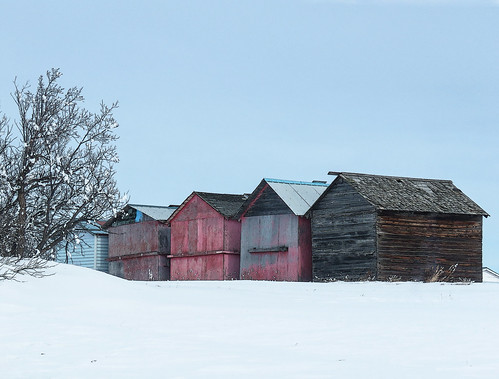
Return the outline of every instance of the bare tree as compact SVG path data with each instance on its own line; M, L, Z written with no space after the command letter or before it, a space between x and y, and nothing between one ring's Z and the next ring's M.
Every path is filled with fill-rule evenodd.
M101 102L99 112L93 113L82 107L83 97L81 88L73 87L66 91L57 82L61 75L60 70L52 69L39 78L36 91L31 93L29 82L21 86L14 80L15 91L12 96L18 108L20 118L11 126L5 116L0 119L0 255L5 257L53 259L55 251L62 246L76 242L78 238L77 228L81 230L87 223L109 217L112 212L122 208L124 204L116 185L114 165L118 160L115 144L117 137L114 130L118 125L113 116L117 103L107 106Z

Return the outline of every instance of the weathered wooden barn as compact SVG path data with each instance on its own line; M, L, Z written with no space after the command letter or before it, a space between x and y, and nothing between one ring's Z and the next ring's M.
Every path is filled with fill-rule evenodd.
M239 221L234 218L244 201L245 195L224 194L200 192L193 192L168 219L171 230L171 280L222 280L239 278L240 248L241 226Z
M56 258L56 262L66 263L93 269L104 272L108 272L108 233L102 230L100 224L92 224L88 223L76 229L79 237L79 244L73 244L63 247L57 251Z
M482 218L489 215L448 180L434 180L349 173L332 173L336 178L311 208L313 273L315 280L345 279L356 280L370 279L377 280L427 280L432 276L438 280L454 280L465 279L482 282ZM442 272L436 275L439 267Z
M171 277L168 256L170 252L170 229L166 221L178 207L174 206L154 206L129 204L114 217L107 221L104 227L109 232L109 273L130 280L167 280Z
M304 216L311 206L327 188L327 184L320 182L303 182L269 179L263 179L257 187L248 198L241 209L239 216L241 220L241 279L296 281L312 281L311 232L309 219Z

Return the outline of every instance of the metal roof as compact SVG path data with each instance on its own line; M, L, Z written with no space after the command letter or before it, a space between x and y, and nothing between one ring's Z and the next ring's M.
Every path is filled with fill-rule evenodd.
M342 178L352 186L361 195L378 209L386 210L433 213L460 214L490 216L468 197L449 180L428 179L349 173L330 172L339 177L331 184L332 188L338 178Z
M158 221L164 221L168 219L174 212L178 208L169 206L168 207L164 206L139 205L133 204L128 204L128 206L133 208L154 219Z
M265 181L287 205L295 215L303 216L328 187L327 184L319 182L308 182L284 180L265 178Z

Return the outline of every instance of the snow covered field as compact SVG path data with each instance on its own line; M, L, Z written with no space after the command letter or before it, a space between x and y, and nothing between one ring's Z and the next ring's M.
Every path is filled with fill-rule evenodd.
M56 275L40 279L19 277L26 282L0 281L0 378L232 378L453 378L499 378L499 283L465 285L406 283L295 283L242 281L220 282L130 282L87 269L58 264L52 271Z

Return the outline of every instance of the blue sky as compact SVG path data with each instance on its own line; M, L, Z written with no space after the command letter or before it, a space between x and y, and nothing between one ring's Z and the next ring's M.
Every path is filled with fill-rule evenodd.
M499 184L499 1L484 0L434 1L389 0L143 1L21 1L0 4L2 55L0 62L0 110L15 120L15 111L11 97L13 79L36 82L38 76L54 66L63 71L63 86L83 85L87 108L97 110L99 101L121 103L115 115L120 124L118 148L121 160L116 173L120 189L130 193L132 203L165 205L181 203L193 190L230 193L251 192L263 177L297 180L332 180L326 175L329 170L431 178L449 179L493 216L484 220L484 264L499 271L499 207L497 199Z

